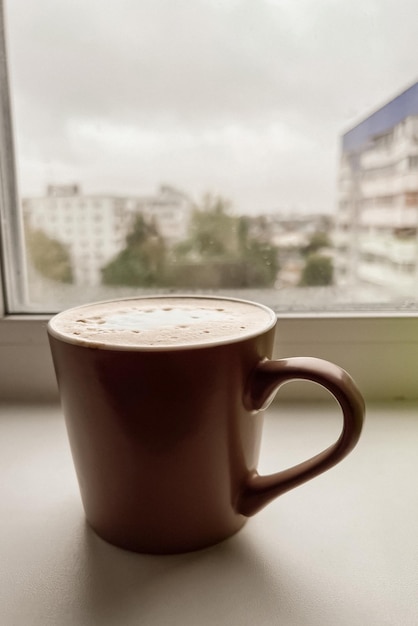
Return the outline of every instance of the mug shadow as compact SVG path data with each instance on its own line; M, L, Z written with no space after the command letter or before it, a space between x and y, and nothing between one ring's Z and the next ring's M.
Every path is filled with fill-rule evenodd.
M120 549L105 542L86 524L84 531L84 564L87 570L85 578L86 584L81 592L84 596L81 603L87 612L92 623L109 624L200 624L252 624L256 623L275 624L293 623L302 626L309 623L309 617L303 609L304 602L300 602L294 598L307 591L298 588L296 572L291 575L287 564L284 572L276 557L266 558L256 548L250 535L243 529L233 537L213 547L198 551L179 555L160 556L137 554Z
M168 556L145 555L119 549L99 538L86 522L73 494L61 503L39 511L28 525L26 520L18 520L18 528L3 544L3 556L8 566L7 606L12 618L8 623L25 624L35 623L75 626L91 625L110 626L163 626L176 624L246 626L260 625L313 626L312 614L319 611L321 618L330 612L328 591L309 578L309 559L301 559L300 551L294 554L290 545L280 544L280 528L265 527L262 517L252 520L234 536L210 548L190 553Z

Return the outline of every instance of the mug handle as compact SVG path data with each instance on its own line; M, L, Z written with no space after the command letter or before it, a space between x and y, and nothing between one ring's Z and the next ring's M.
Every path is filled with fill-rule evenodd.
M251 411L258 411L267 407L282 384L296 380L307 380L321 385L333 395L341 407L343 416L343 427L339 439L332 445L320 453L309 459L288 469L273 474L261 476L255 470L251 472L239 498L238 511L245 516L250 516L256 513L275 498L326 471L343 459L356 445L362 429L365 407L363 397L349 374L339 366L322 359L311 357L294 357L280 360L263 360L254 368L247 385L244 401L247 409Z

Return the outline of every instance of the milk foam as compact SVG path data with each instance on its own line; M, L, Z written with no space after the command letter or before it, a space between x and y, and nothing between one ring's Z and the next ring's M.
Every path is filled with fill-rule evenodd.
M167 346L187 346L216 343L243 338L274 326L274 315L269 309L244 301L199 297L157 297L121 300L87 305L65 311L55 316L49 323L51 333L72 342L104 348L139 347L149 348Z

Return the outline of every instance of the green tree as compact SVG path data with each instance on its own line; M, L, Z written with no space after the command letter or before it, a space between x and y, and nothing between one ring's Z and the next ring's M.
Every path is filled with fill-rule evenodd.
M307 257L312 254L316 253L320 250L324 248L330 247L331 243L328 233L323 231L315 231L312 235L307 245L302 248L301 252L303 256Z
M102 282L107 285L150 286L156 286L164 283L164 279L166 260L166 250L164 242L159 234L155 224L146 222L141 214L137 214L130 233L126 236L126 246L119 254L102 269Z
M68 250L65 245L58 240L50 237L42 230L26 227L26 240L29 257L34 268L43 276L51 280L64 283L73 283L73 275L70 257Z
M172 283L178 286L183 281L182 286L195 286L217 288L263 286L271 286L275 281L278 270L277 248L270 244L265 233L258 236L252 235L248 218L235 216L231 213L229 203L218 196L206 195L200 207L196 205L191 220L188 239L178 245L174 252L175 264L172 269ZM196 272L200 266L200 273Z
M278 249L268 241L266 230L261 238L250 235L249 219L243 216L238 219L238 226L237 231L239 246L239 252L241 257L248 267L248 274L253 277L249 280L249 286L255 285L260 286L270 286L274 284L279 270Z
M303 286L324 286L333 284L333 266L332 261L329 257L316 253L314 253L307 257L306 263L301 276L300 285Z
M204 198L201 206L195 206L191 217L189 229L189 238L177 246L176 253L181 257L202 260L231 256L236 250L236 223L237 219L230 214L229 203L220 197L207 194Z

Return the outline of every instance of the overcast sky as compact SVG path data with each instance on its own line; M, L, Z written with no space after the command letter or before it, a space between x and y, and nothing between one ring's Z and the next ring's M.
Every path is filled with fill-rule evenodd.
M19 183L22 195L43 194L46 185L79 182L86 193L150 194L162 183L174 185L198 200L207 191L227 197L237 212L258 213L279 210L334 211L336 203L336 184L340 134L418 79L418 27L417 0L163 0L10 0L6 3L11 81L17 149Z

